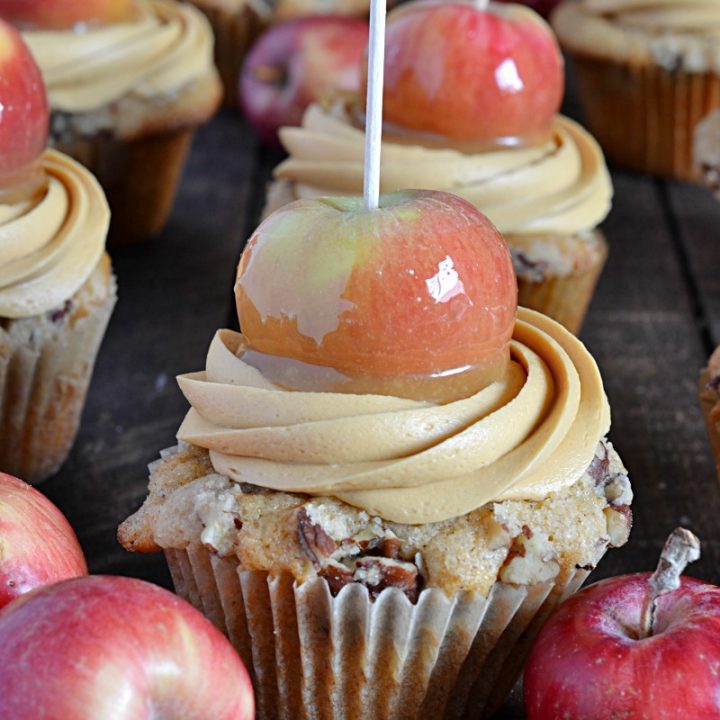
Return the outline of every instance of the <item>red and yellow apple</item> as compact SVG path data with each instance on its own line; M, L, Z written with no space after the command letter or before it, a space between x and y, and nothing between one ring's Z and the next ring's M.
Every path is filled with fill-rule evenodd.
M0 473L0 609L19 596L43 585L87 574L87 564L74 532L61 512L42 494L27 484L11 476Z
M254 716L254 697L249 677L240 659L225 636L189 604L166 590L136 579L105 576L96 576L69 580L34 591L10 604L0 614L0 646L3 652L0 667L0 717L39 720L149 720L159 718L182 720L251 720Z
M49 122L49 113L45 89L40 71L30 52L17 31L5 22L0 20L0 200L8 202L33 193L45 181L40 166L40 161L46 147Z
M138 14L134 0L0 0L0 17L9 22L23 29L37 28L49 30L70 29L80 24L106 24L133 19Z
M655 574L644 573L611 578L594 584L563 603L542 629L530 654L525 672L524 689L528 720L558 720L562 718L593 720L624 718L631 720L700 720L720 717L720 588L680 575L687 560L676 561L677 575L670 562L662 562ZM649 599L659 586L662 593L649 605Z
M460 0L425 0L404 5L388 15L385 62L384 118L390 129L400 129L438 139L467 142L477 146L490 146L502 144L529 144L547 139L553 118L561 104L564 87L562 55L552 30L536 13L521 5L490 3L488 7Z
M240 104L249 120L268 143L278 144L277 130L286 125L299 125L306 108L331 90L358 91L360 84L360 61L368 40L368 23L361 20L324 16L315 16L277 24L268 30L255 44L246 58L240 78L239 87Z
M417 190L381 195L379 210L366 210L360 197L343 197L296 201L275 212L261 224L250 239L239 265L236 292L240 325L252 350L271 356L281 356L312 365L329 367L350 378L373 377L380 383L393 378L436 378L470 369L487 370L486 384L504 373L516 310L517 288L511 259L503 238L486 217L467 201L447 193Z

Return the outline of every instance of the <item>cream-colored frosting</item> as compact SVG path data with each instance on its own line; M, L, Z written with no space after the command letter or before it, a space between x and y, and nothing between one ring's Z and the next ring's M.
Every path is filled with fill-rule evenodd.
M437 521L465 514L489 502L510 499L540 499L575 482L591 463L598 442L608 429L610 417L598 367L581 342L553 320L529 310L520 308L511 347L512 362L506 378L465 399L440 405L388 396L289 391L273 384L241 358L246 347L242 334L219 330L211 345L205 371L179 376L179 385L192 407L178 433L178 439L209 449L214 470L235 480L280 491L333 496L391 521L414 524Z
M110 214L103 191L93 176L83 167L65 155L48 149L42 163L48 180L46 191L34 198L13 204L0 204L0 317L13 318L29 317L55 309L74 295L90 276L104 252Z
M635 62L651 61L671 69L681 66L690 72L703 72L710 69L720 71L720 4L715 0L579 0L566 3L557 10L553 17L553 26L564 45L583 54Z
M41 68L53 110L74 113L92 112L131 94L143 100L172 95L191 82L213 71L213 34L205 17L193 6L168 0L137 0L140 15L136 21L65 31L28 31L23 34Z
M420 187L451 192L469 200L485 213L504 235L574 234L592 229L604 219L610 208L612 186L601 150L592 137L577 123L557 115L551 136L544 145L467 154L454 149L384 141L382 149L381 192L387 192L410 187ZM364 131L351 121L349 112L343 104L337 103L329 110L313 104L306 113L301 126L281 129L281 139L290 156L276 170L276 177L292 181L294 196L301 197L362 193L363 183Z

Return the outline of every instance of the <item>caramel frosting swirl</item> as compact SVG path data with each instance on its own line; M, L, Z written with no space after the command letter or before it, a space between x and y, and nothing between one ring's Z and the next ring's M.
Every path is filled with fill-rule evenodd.
M598 143L581 127L566 117L556 116L550 139L542 145L471 153L453 149L384 139L382 152L381 193L409 187L421 187L452 192L475 204L504 235L572 234L593 229L604 219L610 208L613 187ZM291 181L294 197L303 197L362 193L363 181L364 134L362 128L353 123L347 108L338 103L328 110L314 104L308 109L299 128L287 127L281 130L281 139L290 157L276 168L276 177Z
M36 197L13 204L0 204L0 317L13 319L33 316L55 309L72 296L90 276L104 252L110 216L104 193L95 179L86 169L68 157L48 149L42 163L48 180L46 189Z
M174 94L191 81L213 72L213 34L205 18L194 6L168 0L136 0L139 14L137 20L65 31L27 31L22 34L41 68L53 110L74 113L92 112L129 95L145 100Z
M720 4L715 0L581 0L564 4L553 16L553 26L564 44L577 51L589 55L636 61L651 60L670 69L676 68L679 63L689 71L701 72L709 69L720 70Z
M598 442L609 428L610 414L600 375L594 360L579 340L546 316L520 308L511 346L511 368L506 377L465 399L441 405L388 396L288 391L270 382L258 370L242 361L246 345L242 334L219 330L211 344L205 371L178 377L180 388L192 406L178 433L178 439L209 449L214 470L234 480L280 491L332 496L391 521L413 524L438 521L465 514L487 503L507 499L540 499L575 482L591 463Z

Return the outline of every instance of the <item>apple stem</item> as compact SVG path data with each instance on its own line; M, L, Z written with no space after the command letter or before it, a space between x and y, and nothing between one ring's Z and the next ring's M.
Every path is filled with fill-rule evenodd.
M364 171L364 203L367 210L375 210L379 207L382 130L382 116L385 34L386 0L371 0L368 54L368 69Z
M690 531L683 528L676 528L669 536L662 551L658 565L648 582L648 589L642 612L641 637L646 638L654 635L654 626L656 607L659 597L680 587L682 573L688 564L697 560L700 556L700 540Z

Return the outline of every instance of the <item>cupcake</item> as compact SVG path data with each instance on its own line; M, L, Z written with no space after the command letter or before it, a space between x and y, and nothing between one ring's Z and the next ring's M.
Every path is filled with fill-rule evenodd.
M222 79L225 105L235 107L237 103L239 77L244 58L254 41L271 25L285 20L318 15L331 15L341 17L365 17L369 11L369 0L188 0L204 13L212 26L215 36L215 60Z
M717 33L720 26L720 9L714 0L691 0L687 2L639 2L635 0L568 0L555 11L552 21L561 43L572 58L589 127L601 144L610 161L628 169L681 179L699 179L699 174L693 163L693 132L699 121L713 109L720 106L720 44Z
M17 32L0 20L0 39L5 50L0 65L2 75L0 129L0 470L37 484L57 471L67 457L77 431L98 349L116 299L116 286L104 245L110 216L103 192L90 173L71 159L53 150L45 151L48 127L48 109L40 72Z
M699 392L700 402L712 451L720 475L720 349L716 349L709 359L707 367L703 369L700 379Z
M501 703L515 681L532 638L553 608L581 585L608 547L623 545L629 533L632 492L620 459L605 437L610 416L598 369L584 346L559 324L531 310L516 311L516 288L510 255L500 234L471 203L442 192L408 191L381 196L380 210L366 211L358 198L339 197L293 202L264 220L250 240L239 265L236 295L242 334L219 330L209 349L205 370L178 378L191 409L177 434L180 442L150 466L150 493L142 508L121 526L118 539L131 551L165 553L177 592L203 611L230 638L253 675L259 719L308 717L413 719L486 716Z
M96 175L106 192L113 214L111 241L120 244L141 240L163 229L171 208L194 130L212 116L220 100L221 86L212 60L213 36L205 17L192 7L169 0L124 0L116 2L65 3L58 7L47 0L43 3L31 3L6 13L6 18L24 30L24 36L43 72L51 108L51 144L84 164Z
M381 179L383 192L409 187L426 187L455 193L475 204L502 231L512 254L518 279L520 304L547 314L574 332L579 330L607 255L607 244L598 226L610 209L612 186L601 150L591 136L575 122L557 114L563 91L562 57L549 28L535 13L519 6L490 4L488 11L463 2L406 4L388 16L384 103L385 113ZM276 181L269 189L266 213L293 199L362 191L364 126L363 104L360 97L349 95L309 107L300 128L283 128L280 138L290 157L275 170Z

